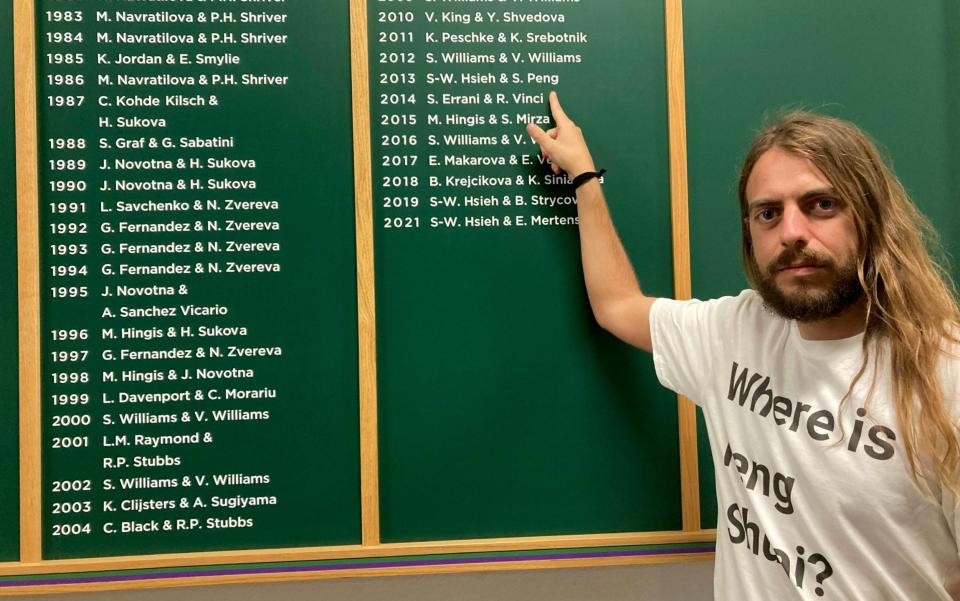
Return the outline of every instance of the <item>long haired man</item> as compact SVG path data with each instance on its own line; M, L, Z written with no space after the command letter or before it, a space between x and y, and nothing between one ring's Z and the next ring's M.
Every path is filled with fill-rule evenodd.
M787 113L757 136L743 164L739 186L743 261L751 288L738 295L703 302L652 298L643 293L612 222L584 136L551 93L551 107L557 127L545 132L534 124L527 127L556 173L564 171L576 182L584 279L597 323L626 342L651 353L661 383L694 401L704 410L716 469L719 510L715 587L717 599L744 601L801 599L870 600L960 600L960 309L948 273L930 257L938 239L868 137L849 122L804 112Z

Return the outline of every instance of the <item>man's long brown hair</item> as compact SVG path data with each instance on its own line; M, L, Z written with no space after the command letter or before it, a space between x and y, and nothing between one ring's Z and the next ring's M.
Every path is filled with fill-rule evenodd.
M866 320L863 344L864 360L843 401L849 398L854 386L862 378L872 357L874 378L868 396L872 396L878 374L890 373L892 400L912 476L928 495L947 488L960 498L960 485L957 480L960 463L960 424L955 423L946 402L960 402L947 398L938 377L940 362L960 347L960 310L955 287L946 268L931 257L932 253L945 263L937 233L910 200L903 186L885 162L874 143L855 126L843 120L797 111L786 114L758 134L744 162L739 182L739 198L742 217L747 215L746 184L759 156L775 147L811 161L827 178L851 212L858 237L858 273L866 301ZM742 219L742 256L748 279L755 288L762 268L753 260L749 223Z

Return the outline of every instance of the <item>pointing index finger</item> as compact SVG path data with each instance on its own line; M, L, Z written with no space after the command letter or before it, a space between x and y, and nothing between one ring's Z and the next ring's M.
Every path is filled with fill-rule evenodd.
M529 123L526 128L529 135L539 144L545 148L549 144L554 140L536 124Z
M552 113L555 121L559 124L560 121L570 122L571 121L561 106L557 95L555 91L551 91L549 97L550 104Z

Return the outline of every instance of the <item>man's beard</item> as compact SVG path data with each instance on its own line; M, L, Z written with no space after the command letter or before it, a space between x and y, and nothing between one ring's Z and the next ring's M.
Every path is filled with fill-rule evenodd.
M802 322L816 321L835 317L858 300L863 292L855 259L838 266L829 257L806 250L788 248L765 269L760 269L755 258L751 257L759 277L755 287L769 309L787 319L792 319ZM779 270L799 262L811 263L833 274L833 280L825 284L817 284L801 282L797 285L797 290L791 293L785 293L777 286L775 279Z

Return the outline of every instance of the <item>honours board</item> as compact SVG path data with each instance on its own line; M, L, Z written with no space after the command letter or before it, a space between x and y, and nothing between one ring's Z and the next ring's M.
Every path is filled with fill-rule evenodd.
M691 247L694 294L705 298L740 290L735 172L760 115L778 106L800 104L854 119L886 145L902 178L957 255L960 231L955 209L960 140L960 13L950 0L909 7L891 1L773 6L753 0L685 2L692 242L685 238L679 0L460 1L78 2L40 0L34 4L36 59L25 71L37 84L37 120L17 115L22 132L38 134L39 300L39 373L26 358L21 377L41 384L38 399L24 392L23 474L39 476L40 490L17 487L17 329L10 319L0 321L0 560L0 586L25 586L16 578L110 579L325 571L329 574L544 561L659 561L661 555L707 557L715 523L716 509L709 451L701 431L700 496L695 493L689 415L657 381L649 357L614 339L595 324L583 289L574 194L566 178L553 176L523 129L529 120L550 127L547 94L553 88L589 139L617 227L647 293L671 297L687 283L686 252ZM0 311L13 316L17 308L10 53L10 1L0 7ZM18 532L18 513L41 527L39 535Z
M706 557L717 512L709 450L701 430L700 496L694 488L690 415L657 383L650 360L596 327L583 290L574 195L566 178L553 176L523 131L528 120L550 127L546 93L554 88L591 143L615 222L647 292L673 296L690 277L682 259L690 248L695 296L711 297L741 289L735 186L738 163L763 112L800 104L855 120L888 147L898 173L957 255L960 231L955 209L960 140L960 8L949 0L908 7L891 1L771 6L755 0L685 1L692 243L686 244L682 188L684 155L679 1L474 1L76 2L41 0L34 4L36 61L25 71L38 85L36 123L19 113L17 127L38 137L39 301L39 370L34 379L26 352L24 397L23 474L39 478L40 490L17 487L17 330L10 320L0 320L0 562L0 586L187 576L242 578L249 573L366 573L378 569L463 569L552 559L619 562L663 555ZM8 1L0 9L0 216L0 307L7 316L17 312L10 36L29 9Z
M18 401L18 375L17 278L16 193L13 75L12 12L10 3L0 3L0 317L0 354L0 561L17 560L19 553L19 490Z
M621 235L647 291L660 295L673 294L663 5L651 2L562 3L369 3L373 181L377 305L382 535L385 542L552 534L681 530L677 397L657 384L650 359L598 328L587 303L580 265L575 195L566 177L552 175L523 129L528 121L551 127L546 93L556 89L568 113L588 132L598 166L610 170L604 185Z
M686 0L685 10L693 294L700 299L738 293L745 285L739 260L740 229L736 187L740 163L764 115L773 116L785 108L810 108L853 121L875 138L891 157L895 170L916 203L938 229L954 262L954 277L960 277L960 220L956 209L960 168L960 61L960 12L956 0L941 0L907 5L893 0L834 3L824 0L788 4L746 0L717 3L710 0ZM701 489L714 486L705 433L701 431ZM703 525L714 526L717 507L703 503Z
M38 560L117 558L202 552L207 562L225 561L217 552L337 548L376 557L379 544L514 538L523 549L550 548L536 536L624 535L621 544L695 544L712 536L685 525L682 477L676 396L658 385L649 357L603 332L592 319L581 277L575 196L566 177L553 175L523 128L530 121L550 126L547 93L555 88L602 153L612 211L630 253L649 292L670 296L674 286L667 100L665 9L659 2L617 3L597 12L592 2L510 3L478 10L459 3L408 2L128 3L104 5L44 0L35 5L40 319L39 413L40 533ZM600 545L612 539L578 539L556 544ZM357 37L358 6L369 26ZM363 182L364 160L372 165L372 185Z
M345 2L209 3L68 3L46 0L37 3L37 68L39 85L43 557L52 558L351 544L360 540L357 332L348 9Z

